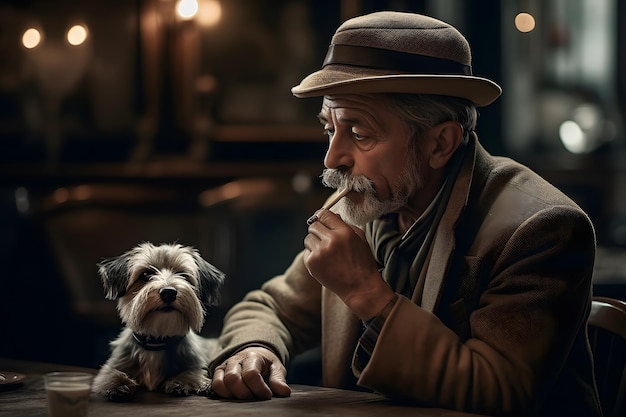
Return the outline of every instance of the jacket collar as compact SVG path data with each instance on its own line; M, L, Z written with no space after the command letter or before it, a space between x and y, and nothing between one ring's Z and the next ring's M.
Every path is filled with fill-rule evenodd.
M454 231L455 226L468 202L477 160L482 149L478 141L476 133L472 132L467 147L465 159L456 180L445 211L440 221L431 246L431 253L429 258L437 261L428 263L422 296L421 306L428 311L432 312L436 309L441 298L441 293L451 262L456 241Z

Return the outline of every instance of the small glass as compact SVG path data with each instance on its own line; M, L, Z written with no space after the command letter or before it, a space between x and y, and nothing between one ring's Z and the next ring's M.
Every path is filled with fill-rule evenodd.
M44 375L44 381L47 394L49 417L86 417L88 411L89 397L91 389L91 385L94 375L83 372L52 372Z

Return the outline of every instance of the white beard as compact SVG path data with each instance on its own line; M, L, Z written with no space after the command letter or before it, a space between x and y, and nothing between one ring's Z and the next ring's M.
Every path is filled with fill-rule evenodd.
M324 185L334 188L349 188L363 195L363 201L357 204L348 198L343 198L333 207L333 211L341 217L344 222L353 226L362 227L383 215L397 211L408 203L411 196L423 187L423 180L417 170L412 170L406 167L402 172L397 181L392 185L391 194L391 199L382 201L378 197L372 181L364 176L354 176L332 169L325 169L322 175L322 181Z

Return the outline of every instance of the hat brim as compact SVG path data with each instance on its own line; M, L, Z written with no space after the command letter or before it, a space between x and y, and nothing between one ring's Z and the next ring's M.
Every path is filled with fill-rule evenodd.
M502 91L499 85L489 79L473 76L438 74L389 74L384 71L359 71L356 67L342 66L328 66L303 78L300 84L292 88L292 93L299 98L314 97L337 94L394 93L441 95L462 98L469 100L477 106L485 106L496 100L500 95Z

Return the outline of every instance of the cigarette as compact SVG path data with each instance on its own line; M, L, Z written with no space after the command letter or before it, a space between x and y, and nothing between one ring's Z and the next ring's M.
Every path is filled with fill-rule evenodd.
M336 193L335 197L322 206L322 209L326 209L327 210L331 208L340 200L345 196L351 191L351 188L347 187L337 194ZM318 220L317 214L313 214L312 216L307 219L307 225L310 225Z

